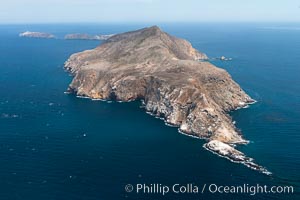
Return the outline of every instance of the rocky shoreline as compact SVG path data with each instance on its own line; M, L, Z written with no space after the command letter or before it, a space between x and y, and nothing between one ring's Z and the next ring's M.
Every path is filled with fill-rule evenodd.
M65 62L65 69L75 76L68 90L77 95L95 99L121 101L125 102L142 99L146 111L159 118L164 119L167 124L179 127L179 131L190 136L194 136L208 141L205 148L233 161L238 159L246 165L263 173L263 168L255 164L241 152L235 150L232 144L243 144L247 143L235 126L227 112L249 105L254 102L232 79L226 71L202 60L209 59L206 55L193 48L190 43L185 40L174 37L160 30L157 26L153 26L135 31L114 35L97 48L74 54Z
M220 156L226 158L232 162L241 163L250 168L258 171L267 175L271 175L272 173L270 172L265 168L255 163L254 164L254 159L249 157L245 156L245 154L237 150L232 146L228 144L215 140L213 140L206 143L202 146L207 150Z

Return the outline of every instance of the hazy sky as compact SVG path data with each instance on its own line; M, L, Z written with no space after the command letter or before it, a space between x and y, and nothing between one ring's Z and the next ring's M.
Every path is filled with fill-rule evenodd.
M300 22L300 0L1 0L0 5L0 23L45 23L68 22L197 22L252 21L277 21Z

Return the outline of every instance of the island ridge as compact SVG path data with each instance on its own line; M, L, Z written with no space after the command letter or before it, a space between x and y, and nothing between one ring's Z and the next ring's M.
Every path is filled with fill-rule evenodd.
M204 54L194 49L188 41L174 37L164 32L156 26L116 35L109 38L102 44L95 49L73 54L65 63L65 67L74 77L68 89L78 95L95 99L125 101L141 100L148 112L165 120L167 124L179 127L179 132L207 140L205 148L233 161L243 163L247 166L265 173L269 173L266 169L254 163L251 158L246 157L243 153L235 149L233 144L243 144L247 143L233 123L227 112L249 105L255 101L244 92L225 70L221 69L206 61L208 57Z

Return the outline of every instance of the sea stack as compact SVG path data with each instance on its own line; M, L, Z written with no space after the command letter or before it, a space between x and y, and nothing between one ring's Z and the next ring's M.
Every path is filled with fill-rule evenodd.
M74 54L66 61L65 68L75 76L68 89L78 95L96 99L124 101L140 100L144 102L146 110L157 116L162 118L169 124L179 127L179 131L188 135L206 139L208 142L205 148L232 160L232 153L244 155L240 152L228 146L237 143L246 143L242 136L237 130L230 117L227 113L232 110L242 107L254 102L239 86L224 69L219 68L208 62L202 61L207 59L206 55L193 48L188 41L169 35L156 26L116 35L109 38L97 48ZM227 149L230 153L223 153ZM222 147L220 152L218 145Z

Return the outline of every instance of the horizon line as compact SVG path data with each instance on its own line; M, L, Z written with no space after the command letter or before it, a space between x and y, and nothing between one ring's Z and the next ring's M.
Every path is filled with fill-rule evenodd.
M198 24L217 23L225 23L223 24L230 23L245 23L249 24L254 23L258 24L265 23L299 23L300 25L300 21L176 21L127 21L112 21L108 22L100 21L96 22L91 21L79 22L69 21L71 22L56 22L52 21L54 22L0 22L0 25L15 25L38 24L86 24Z

